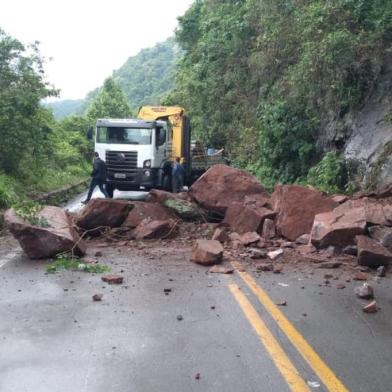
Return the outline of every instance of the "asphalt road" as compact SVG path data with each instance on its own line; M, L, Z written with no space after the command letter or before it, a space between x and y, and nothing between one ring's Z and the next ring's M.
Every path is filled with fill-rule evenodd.
M384 392L392 390L392 380L390 356L392 352L391 325L392 302L390 277L384 278L377 282L370 281L374 288L381 311L372 315L362 314L361 307L363 302L355 297L352 289L360 283L348 282L344 290L337 290L335 283L328 286L323 285L325 271L316 271L312 274L297 270L284 269L283 274L257 273L250 268L234 263L236 270L233 275L209 274L206 269L189 262L190 249L173 244L154 243L134 248L89 246L90 257L98 250L104 254L99 259L110 266L113 273L121 273L124 278L123 285L109 285L101 281L101 275L67 271L47 275L44 270L47 262L27 260L12 240L3 238L0 247L0 392L7 392L155 392L220 391L224 392L277 391L327 391ZM346 275L333 270L338 282L345 282ZM102 302L92 302L92 296L97 293L103 294ZM288 306L275 306L280 301L286 301ZM163 289L171 289L167 296Z

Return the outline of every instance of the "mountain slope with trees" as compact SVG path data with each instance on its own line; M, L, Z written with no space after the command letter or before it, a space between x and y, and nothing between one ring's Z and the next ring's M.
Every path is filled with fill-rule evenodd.
M143 49L136 55L131 57L118 69L113 72L112 76L114 80L121 88L128 100L132 111L135 115L140 106L149 104L154 105L160 104L162 100L174 87L176 67L181 57L182 52L173 37L165 41L157 44L151 48ZM80 114L84 113L90 102L95 98L99 91L99 87L89 92L84 100L63 100L46 104L44 105L52 108L55 118L61 119L69 115Z
M210 144L216 147L224 146L237 164L254 172L269 186L278 181L286 182L305 181L333 190L346 186L349 173L352 185L357 178L362 185L364 178L359 170L347 173L345 150L347 140L355 130L345 119L363 108L385 72L387 57L392 48L392 3L384 0L247 0L196 0L187 12L179 20L180 24L176 37L185 54L180 64L176 79L176 87L165 102L179 104L187 108L193 118L193 129ZM391 141L392 128L386 128Z

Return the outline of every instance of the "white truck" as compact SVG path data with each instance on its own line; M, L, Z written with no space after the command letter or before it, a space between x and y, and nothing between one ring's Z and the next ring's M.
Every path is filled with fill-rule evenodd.
M99 119L96 124L95 145L95 150L106 163L107 169L107 190L111 198L115 189L124 190L150 189L154 187L159 187L163 185L163 169L165 162L169 162L167 146L168 138L168 131L167 122L163 121L149 121L134 119Z
M107 167L107 190L111 198L115 189L122 190L132 190L158 188L171 189L171 169L172 163L178 156L185 170L185 185L190 185L206 171L211 166L218 163L226 163L221 153L210 157L200 141L191 141L191 134L190 121L183 108L174 106L145 106L140 108L137 119L98 119L96 124L95 145L95 150L106 163Z

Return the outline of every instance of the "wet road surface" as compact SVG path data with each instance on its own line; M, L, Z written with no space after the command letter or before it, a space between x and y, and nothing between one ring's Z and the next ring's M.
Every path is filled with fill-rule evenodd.
M208 274L206 268L189 263L190 247L156 243L137 248L89 246L90 258L98 250L103 253L99 260L110 266L113 273L121 273L124 278L123 285L109 285L101 281L101 275L67 271L46 275L44 261L28 261L16 248L14 240L3 240L0 250L0 392L97 392L236 391L328 391L383 392L392 390L390 355L392 351L391 326L392 301L390 277L384 278L377 283L372 281L380 311L373 315L362 314L361 307L363 302L355 297L352 289L360 283L348 282L344 290L337 290L334 285L327 287L322 284L325 271L316 271L313 275L287 270L283 274L257 273L250 268L234 263L234 275ZM92 294L103 293L102 302L92 302ZM280 301L287 301L287 306L275 306ZM343 283L338 271L333 271ZM163 289L171 289L167 296Z

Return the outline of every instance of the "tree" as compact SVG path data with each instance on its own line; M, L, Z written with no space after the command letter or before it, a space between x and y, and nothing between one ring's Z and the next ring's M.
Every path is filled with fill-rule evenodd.
M52 115L40 106L41 99L50 96L56 95L57 92L44 81L43 60L39 54L38 43L26 47L19 41L7 35L4 31L0 29L0 128L1 132L0 151L0 170L10 174L18 173L28 157L39 159L39 153L46 148Z
M86 114L90 121L95 122L99 118L103 118L107 117L112 118L126 118L131 116L131 110L125 95L121 89L111 76L105 80L105 81L103 86L88 107Z

